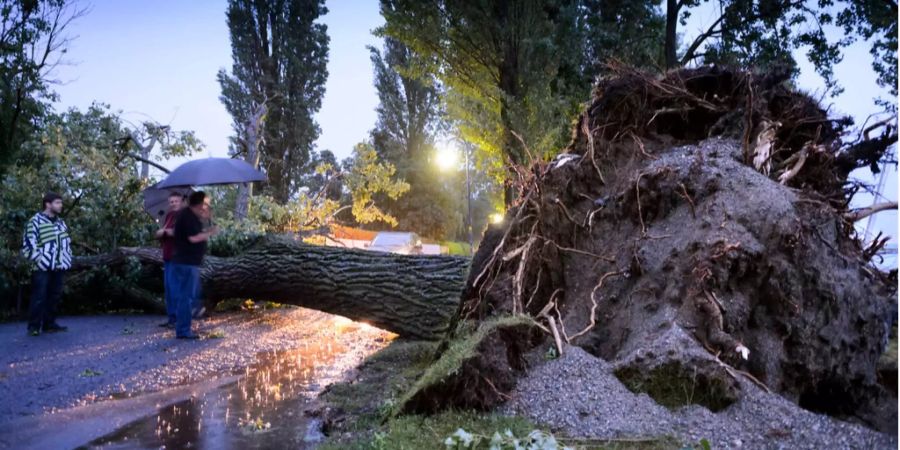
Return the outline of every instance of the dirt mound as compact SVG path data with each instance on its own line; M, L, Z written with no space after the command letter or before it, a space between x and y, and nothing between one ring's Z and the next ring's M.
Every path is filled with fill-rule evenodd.
M787 74L760 75L714 68L677 71L658 79L625 69L598 84L592 102L576 124L570 148L551 162L534 164L521 178L520 200L508 213L503 228L489 229L475 257L461 304L460 318L477 321L504 314L528 314L544 325L547 333L609 361L624 384L665 404L667 387L689 383L701 391L691 397L718 411L742 397L739 380L750 381L810 410L859 421L878 429L896 432L896 401L878 382L876 363L886 346L896 302L896 285L868 263L870 253L863 248L846 216L848 168L869 164L841 150L842 121L831 121L815 101L786 87Z

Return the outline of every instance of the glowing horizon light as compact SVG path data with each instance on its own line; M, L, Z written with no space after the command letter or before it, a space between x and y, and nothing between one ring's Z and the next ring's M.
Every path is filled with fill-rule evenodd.
M459 153L453 142L439 143L436 149L434 161L438 168L443 171L455 168L458 164L458 157Z
M489 217L490 222L493 224L499 224L503 222L504 218L503 214L497 213L492 213Z

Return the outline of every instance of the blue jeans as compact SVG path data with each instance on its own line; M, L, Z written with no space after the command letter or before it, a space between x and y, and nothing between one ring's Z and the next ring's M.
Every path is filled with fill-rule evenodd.
M29 309L29 313L28 330L40 330L51 326L55 324L57 309L62 293L64 275L65 271L61 270L45 271L37 270L33 273L32 280L32 294Z
M167 315L169 324L176 324L176 310L177 312L176 294L174 291L174 280L172 274L173 263L169 261L164 261L164 295Z
M192 334L191 329L192 309L200 290L200 267L182 264L172 263L171 276L175 296L176 310L176 336L188 336Z
M175 283L173 272L173 267L174 263L170 261L164 261L164 294L166 310L168 318L168 323L173 325L176 323L177 309L177 294L174 289ZM201 296L201 292L202 282L197 284L197 290L193 298L192 307L192 311L197 311L203 303Z

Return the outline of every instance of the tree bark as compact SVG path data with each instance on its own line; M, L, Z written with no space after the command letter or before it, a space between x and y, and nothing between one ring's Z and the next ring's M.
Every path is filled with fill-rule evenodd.
M439 339L446 333L450 317L456 312L469 264L468 258L445 256L396 255L331 247L314 246L284 239L273 239L264 241L241 255L229 258L206 257L202 271L204 293L213 302L228 298L249 298L259 301L272 301L300 306L343 316L358 321L362 321L405 337L420 339ZM162 265L161 252L155 248L123 248L115 253L75 259L74 269L100 264L109 265L122 261L127 257L136 257L145 263Z
M679 0L667 0L666 30L665 39L665 49L666 69L672 69L678 65L677 52L677 28L679 11L681 6Z
M245 143L247 150L246 161L254 167L258 169L259 163L259 146L262 136L261 132L267 109L267 98L257 107L253 115L249 120L245 128ZM235 218L239 221L241 221L248 215L249 199L252 194L252 183L244 183L239 186L235 209Z

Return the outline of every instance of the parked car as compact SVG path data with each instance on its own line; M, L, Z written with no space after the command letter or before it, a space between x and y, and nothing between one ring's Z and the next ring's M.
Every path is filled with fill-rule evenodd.
M367 250L375 251L399 254L422 254L423 245L421 239L416 233L408 232L379 232L368 247Z

